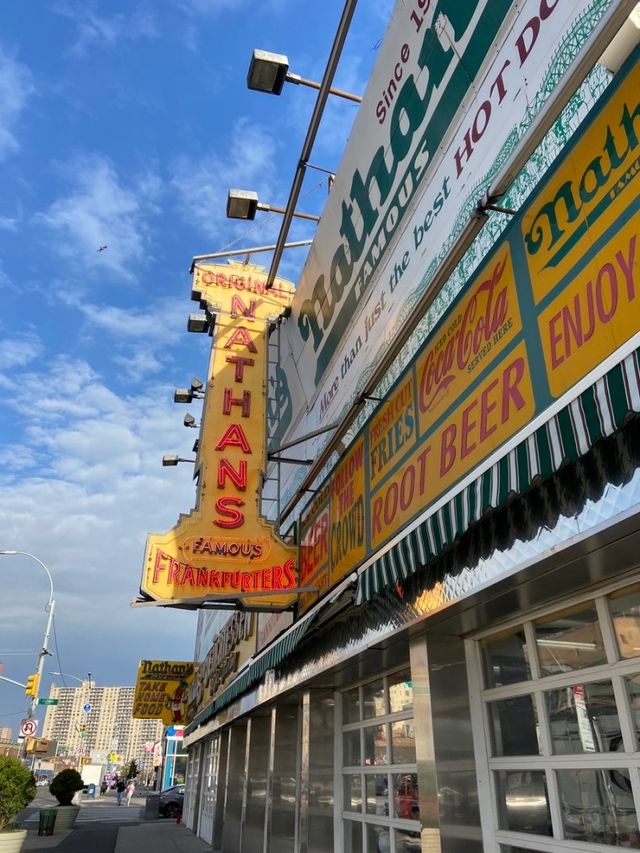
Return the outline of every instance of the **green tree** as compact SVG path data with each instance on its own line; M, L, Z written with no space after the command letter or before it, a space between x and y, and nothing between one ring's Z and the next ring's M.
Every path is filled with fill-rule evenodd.
M10 756L0 756L0 831L4 829L22 809L26 807L33 799L36 793L36 787L33 775L20 760Z
M124 768L124 774L123 774L126 779L135 779L139 775L139 771L136 760L132 759Z

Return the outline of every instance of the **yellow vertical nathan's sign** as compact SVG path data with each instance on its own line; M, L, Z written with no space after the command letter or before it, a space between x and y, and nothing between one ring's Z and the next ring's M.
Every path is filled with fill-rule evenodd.
M203 265L196 268L193 291L216 317L203 411L196 471L198 480L196 508L167 533L148 535L141 589L142 595L160 602L240 601L244 606L265 609L282 609L294 601L297 584L296 549L284 543L260 512L261 479L265 467L267 351L269 326L291 303L293 284L277 278L272 288L266 289L266 273L262 267L236 263L225 265Z
M188 691L195 674L195 666L193 662L183 662L160 660L141 660L139 664L133 706L132 716L137 719L161 719L164 725L182 725L188 723Z

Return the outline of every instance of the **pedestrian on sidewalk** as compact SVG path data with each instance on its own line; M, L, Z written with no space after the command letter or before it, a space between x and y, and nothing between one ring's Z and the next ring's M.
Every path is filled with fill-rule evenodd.
M135 783L133 779L130 779L127 784L126 791L126 801L127 806L129 806L133 795L135 790Z
M126 784L123 778L119 778L116 785L117 799L117 805L121 807L124 793L126 789Z

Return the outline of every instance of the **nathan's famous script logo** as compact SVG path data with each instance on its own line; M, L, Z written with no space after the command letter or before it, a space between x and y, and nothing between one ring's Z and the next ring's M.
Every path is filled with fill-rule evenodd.
M592 158L586 166L578 180L568 179L561 184L554 197L541 205L535 214L530 229L524 236L525 244L529 255L536 255L541 249L549 253L555 250L546 261L545 267L556 267L594 224L640 171L640 156L631 161L630 156L638 147L640 124L633 125L640 119L640 103L636 102L632 110L625 102L618 126L607 125L601 154ZM582 216L582 221L573 230L562 245L557 245L565 235L568 227Z
M493 0L489 3L469 3L458 0L437 0L433 3L418 3L427 14L415 24L422 38L416 53L416 74L407 74L399 88L386 123L388 140L379 146L364 173L357 168L353 171L348 194L341 203L342 213L335 252L327 254L327 272L318 276L308 297L301 306L298 318L298 330L303 341L311 340L317 363L316 382L327 365L366 291L374 272L392 241L442 139L441 128L448 126L459 106L461 76L475 78L514 0ZM398 177L400 166L409 157L410 162L404 174Z
M507 254L495 265L489 278L479 283L469 299L463 312L458 315L456 328L451 334L443 335L427 355L420 379L419 404L422 412L428 412L437 406L446 395L450 386L462 372L472 370L491 349L493 336L504 326L509 309L509 304L507 292L508 282L502 280L507 260Z
M267 414L268 424L268 435L275 439L285 433L292 421L293 405L286 374L282 367L278 364L269 379L269 389Z

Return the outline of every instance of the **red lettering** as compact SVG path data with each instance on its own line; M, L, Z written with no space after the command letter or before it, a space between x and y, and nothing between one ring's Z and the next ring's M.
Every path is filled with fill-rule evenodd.
M239 424L231 424L215 446L215 450L222 450L229 446L235 446L240 447L246 453L251 454L252 452L245 434L242 428Z
M232 317L236 318L241 314L250 319L255 319L256 315L257 300L253 299L250 302L249 306L247 307L242 299L235 294L232 296L230 313Z
M233 529L241 526L244 522L244 514L233 507L243 507L245 502L241 498L233 496L224 496L216 499L216 510L222 518L213 519L213 523L222 528L227 529Z
M234 330L224 346L227 349L235 345L243 345L247 347L250 352L257 353L257 349L249 331L249 330L242 326L240 326Z
M224 488L227 477L235 484L238 489L245 490L247 483L247 463L245 459L240 461L238 470L236 470L228 460L221 458L218 463L218 470L217 485L220 489Z
M440 469L440 476L443 477L451 468L455 461L456 455L455 444L457 429L455 424L450 424L443 432L441 440Z
M254 359L240 356L226 356L226 362L228 363L235 364L235 382L242 382L244 377L244 366L254 366L255 362Z
M230 388L225 388L223 396L223 414L228 415L231 413L231 406L236 405L242 407L242 417L248 418L250 416L251 402L251 391L244 391L241 398L233 398L233 390Z

